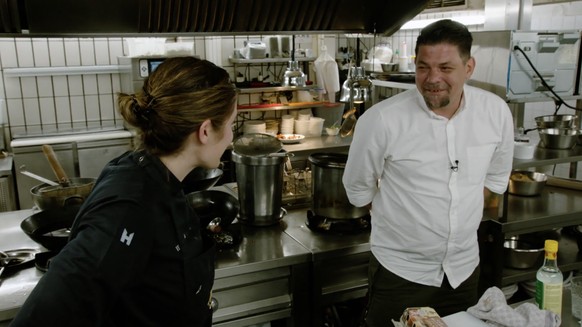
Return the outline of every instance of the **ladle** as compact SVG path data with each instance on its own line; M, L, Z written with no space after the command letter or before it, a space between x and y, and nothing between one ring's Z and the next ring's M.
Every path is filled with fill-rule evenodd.
M46 144L42 146L42 149L58 181L61 186L66 187L70 185L70 180L66 174L57 157L51 145Z
M21 165L19 169L22 174L30 177L35 179L39 181L47 184L51 186L57 186L60 184L58 183L38 175L26 170L26 169L25 165Z

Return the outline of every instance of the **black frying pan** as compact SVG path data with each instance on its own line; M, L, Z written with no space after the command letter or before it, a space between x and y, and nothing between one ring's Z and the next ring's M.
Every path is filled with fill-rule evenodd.
M218 168L210 169L206 169L198 167L193 170L186 176L182 182L183 189L186 194L203 190L206 190L216 184L223 174L222 170Z
M49 250L58 251L64 247L68 241L69 235L69 230L72 225L80 206L78 205L73 205L58 209L50 209L41 211L33 214L22 221L20 226L26 235Z

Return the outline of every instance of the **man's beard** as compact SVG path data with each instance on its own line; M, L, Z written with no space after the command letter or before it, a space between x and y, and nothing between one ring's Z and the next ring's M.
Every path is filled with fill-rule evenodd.
M425 102L429 109L433 110L442 108L450 104L450 97L448 96L442 97L438 97L434 98L430 96L423 95Z

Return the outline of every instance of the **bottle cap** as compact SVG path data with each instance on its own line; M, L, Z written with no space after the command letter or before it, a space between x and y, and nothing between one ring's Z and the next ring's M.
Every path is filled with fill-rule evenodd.
M547 240L546 239L544 249L545 247L545 251L557 253L558 251L558 242L554 240Z

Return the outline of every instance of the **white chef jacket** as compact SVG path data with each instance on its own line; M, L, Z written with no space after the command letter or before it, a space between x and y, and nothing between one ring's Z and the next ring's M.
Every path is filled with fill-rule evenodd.
M512 164L513 148L513 122L511 113L506 103L494 94L465 84L462 105L450 120L437 115L428 108L417 89L409 90L387 99L366 110L357 122L343 177L343 181L349 201L357 207L372 203L371 215L372 228L370 240L372 253L385 268L403 278L423 285L440 286L446 273L451 286L455 288L469 277L479 263L477 233L483 211L483 186L496 193L503 193L506 189Z
M320 55L314 62L314 70L316 73L316 78L317 84L321 89L321 94L328 94L328 102L335 102L335 93L340 90L339 77L339 71L337 63L327 52L325 46L322 46L322 51Z

